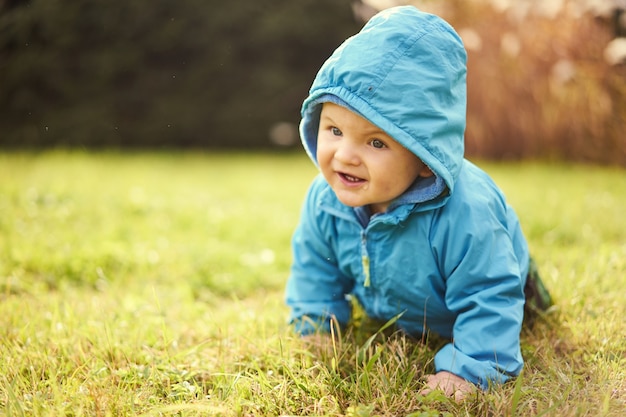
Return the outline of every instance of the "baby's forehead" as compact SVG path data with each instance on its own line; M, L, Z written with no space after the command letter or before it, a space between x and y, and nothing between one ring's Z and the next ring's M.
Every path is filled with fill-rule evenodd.
M375 126L371 121L353 108L346 104L341 104L331 101L320 103L320 117L337 117L359 119L368 124Z
M384 130L373 123L356 111L350 108L331 102L325 102L321 104L320 118L323 120L329 120L335 122L340 122L348 124L353 128L365 131L370 133L383 134L390 137Z

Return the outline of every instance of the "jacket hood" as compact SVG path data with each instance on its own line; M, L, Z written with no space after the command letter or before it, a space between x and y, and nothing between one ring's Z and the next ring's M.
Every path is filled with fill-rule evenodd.
M349 108L383 130L419 158L434 172L440 183L445 183L451 194L461 168L464 152L464 135L466 119L466 53L460 38L451 26L437 16L422 12L412 6L401 6L382 11L372 18L359 33L346 40L321 67L302 106L300 129L302 142L309 156L317 166L317 137L322 103L331 101Z

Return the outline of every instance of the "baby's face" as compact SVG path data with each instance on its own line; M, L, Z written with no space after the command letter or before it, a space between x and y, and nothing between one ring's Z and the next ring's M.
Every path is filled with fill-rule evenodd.
M323 175L341 202L352 207L369 205L372 213L384 212L392 201L399 196L420 176L425 177L433 175L422 161L376 126L365 119L345 108L332 103L323 103L318 134L317 159Z

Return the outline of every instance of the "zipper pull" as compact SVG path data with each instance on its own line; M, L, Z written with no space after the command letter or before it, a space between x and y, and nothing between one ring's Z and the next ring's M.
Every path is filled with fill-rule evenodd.
M364 255L362 257L362 264L365 277L364 283L364 287L370 287L371 282L370 275L370 260L368 256Z

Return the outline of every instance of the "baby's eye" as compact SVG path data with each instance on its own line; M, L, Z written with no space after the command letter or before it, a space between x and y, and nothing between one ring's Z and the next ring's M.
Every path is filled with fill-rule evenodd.
M335 127L331 127L331 131L333 135L337 136L341 136L342 134L341 130Z
M378 139L373 139L370 143L374 148L378 148L378 149L387 147L386 146L386 144L380 140Z

